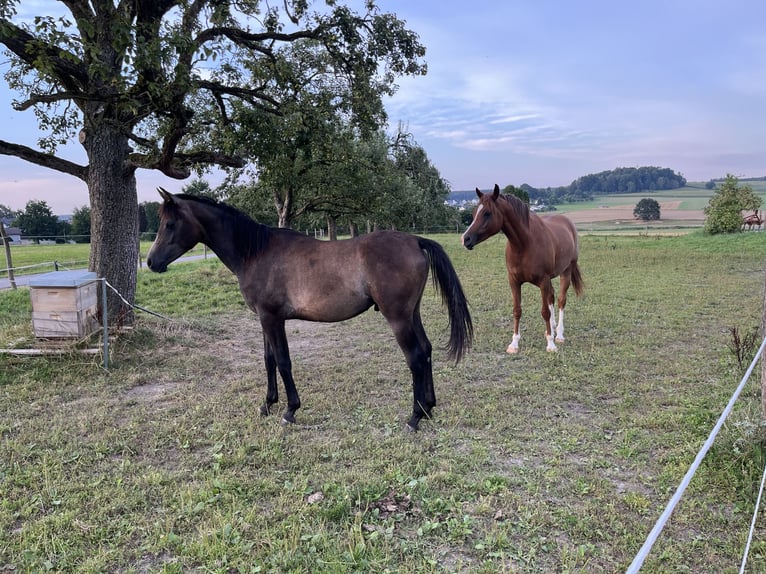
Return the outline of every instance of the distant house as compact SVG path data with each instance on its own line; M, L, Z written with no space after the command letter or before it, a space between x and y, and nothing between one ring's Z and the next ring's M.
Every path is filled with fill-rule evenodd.
M16 227L6 227L5 230L6 234L12 243L19 244L21 243L21 229Z

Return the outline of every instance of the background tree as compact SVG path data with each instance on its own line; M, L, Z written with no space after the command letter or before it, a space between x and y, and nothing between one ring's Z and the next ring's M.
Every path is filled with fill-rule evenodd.
M181 191L186 194L211 198L215 198L216 194L210 185L209 182L200 178L196 178L188 184L183 187Z
M21 229L23 234L32 237L37 244L41 238L47 238L52 239L58 234L59 226L59 221L45 201L31 200L26 205L24 210L18 215L13 224Z
M741 211L753 211L759 208L761 204L761 200L754 192L750 185L738 185L738 178L728 173L725 179L704 209L705 216L704 231L710 234L741 232L743 220Z
M89 243L90 241L91 230L90 217L90 208L87 206L82 206L77 208L73 211L71 223L71 233L75 242L80 243Z
M404 174L412 185L412 189L408 193L407 203L414 204L411 214L410 230L423 232L430 229L443 229L447 227L452 228L455 222L454 212L448 209L445 204L450 192L450 184L442 178L437 168L432 164L425 151L414 139L410 134L403 134L401 126L393 150L395 168Z
M502 192L507 195L512 195L520 199L529 205L530 203L530 197L528 191L524 189L515 186L511 184L503 188Z
M660 219L660 204L655 200L651 198L643 198L638 202L633 211L634 218L643 220L644 221L655 221Z
M71 240L71 222L63 220L58 220L55 239L56 243L64 243Z
M17 217L21 212L17 210L13 210L10 208L0 203L0 219L13 219Z
M15 19L18 0L0 0L0 43L6 47L11 62L4 79L22 98L14 103L15 110L34 109L43 132L36 149L0 140L0 152L79 178L88 185L91 213L92 235L89 268L108 280L130 302L134 301L138 256L138 208L135 173L139 169L156 170L180 180L213 165L241 169L249 153L237 136L241 130L259 130L242 115L253 110L278 116L291 107L290 94L305 92L325 77L345 86L350 97L334 102L359 123L378 125L385 120L381 96L394 93L396 76L426 72L420 60L425 52L416 35L392 14L381 13L373 0L366 2L359 13L340 3L321 3L315 11L308 0L286 0L278 8L259 1L237 2L163 0L155 2L100 2L69 0L54 5L66 15L40 14L31 24ZM88 164L81 165L55 155L57 148L77 135L85 151ZM118 321L132 322L132 311L117 298L110 298L108 314Z
M147 238L153 240L155 235L159 228L159 216L160 202L142 202L139 206L140 211L142 212L145 220L145 227L141 229L141 233L145 233L149 235Z
M279 221L274 205L274 201L272 191L265 186L257 182L252 182L248 184L242 183L231 185L226 187L226 198L228 203L246 213L252 218L260 223L272 226L278 226Z

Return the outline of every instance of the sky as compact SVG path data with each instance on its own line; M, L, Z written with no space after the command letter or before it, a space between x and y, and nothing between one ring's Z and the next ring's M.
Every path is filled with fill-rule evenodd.
M741 178L766 176L766 4L761 0L645 0L641 2L530 0L377 0L382 11L394 13L418 34L426 50L427 76L399 77L397 94L385 100L391 133L401 124L425 150L434 165L455 191L528 183L536 188L567 185L580 176L621 167L657 166L670 168L692 181L705 181L731 174ZM87 189L82 181L8 156L0 156L0 204L21 210L29 200L44 200L60 216L88 203ZM9 104L14 96L0 78L0 139L35 147L39 132L32 112L13 112ZM139 201L156 201L158 184L175 193L190 181L172 180L154 172L138 171ZM44 14L54 3L50 0L24 0L24 9ZM61 150L61 155L82 164L86 159L78 143ZM0 73L8 67L0 57Z

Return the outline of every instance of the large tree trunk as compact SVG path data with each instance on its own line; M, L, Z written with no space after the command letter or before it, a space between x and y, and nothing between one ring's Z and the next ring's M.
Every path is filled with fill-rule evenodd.
M327 216L328 236L330 241L337 241L337 223L335 218L331 216Z
M88 184L91 212L91 244L89 269L96 272L99 278L103 278L131 304L135 301L138 255L138 205L135 169L127 166L126 160L130 151L127 140L122 134L105 127L96 133L88 133L88 140L85 145L89 160ZM134 319L132 308L124 303L110 288L107 296L109 324L120 326L132 324Z
M275 205L278 216L278 227L283 228L289 228L291 225L293 202L292 190L290 186L286 186L281 190L274 190L274 197Z

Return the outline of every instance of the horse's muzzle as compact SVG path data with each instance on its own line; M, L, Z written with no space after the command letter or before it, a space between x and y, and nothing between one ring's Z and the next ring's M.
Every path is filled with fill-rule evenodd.
M167 271L168 265L158 265L155 260L150 257L146 260L147 267L153 272L162 273Z

